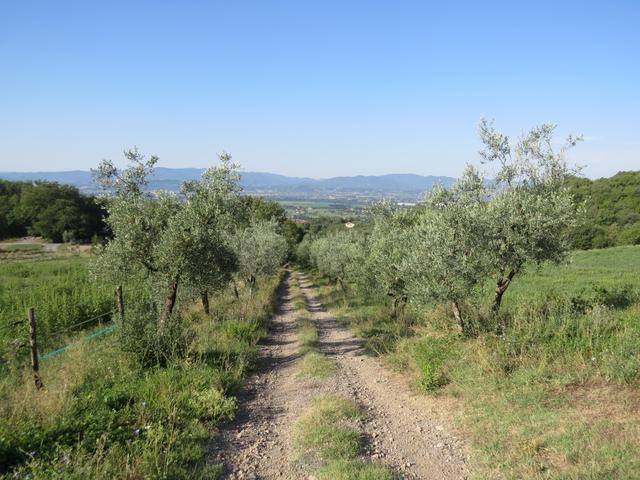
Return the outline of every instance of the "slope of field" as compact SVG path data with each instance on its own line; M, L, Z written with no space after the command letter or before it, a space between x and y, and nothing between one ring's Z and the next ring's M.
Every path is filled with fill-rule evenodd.
M595 298L597 295L606 296L608 291L612 296L617 292L640 289L640 246L621 246L611 248L572 252L566 264L558 266L546 265L539 269L532 268L523 276L515 281L505 298L505 304L513 304L535 296L555 294L562 294ZM606 297L601 299L606 305Z

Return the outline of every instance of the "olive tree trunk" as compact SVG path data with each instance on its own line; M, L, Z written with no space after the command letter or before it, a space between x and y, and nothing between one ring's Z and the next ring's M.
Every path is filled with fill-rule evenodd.
M164 306L160 316L159 323L159 330L163 331L167 321L171 315L173 311L176 301L178 285L177 279L169 283L167 297L166 295Z
M208 290L204 290L201 294L201 297L203 309L204 313L208 316L210 313Z
M465 333L465 324L464 319L461 313L458 302L453 300L452 304L452 308L454 316L455 319L459 327L461 333Z
M252 274L252 275L249 276L247 280L247 283L249 287L250 296L253 297L256 283L256 276Z
M404 321L404 314L406 305L408 300L406 295L397 296L393 296L389 294L392 298L392 318L402 321Z
M517 272L517 269L512 269L506 277L499 278L497 282L492 309L494 316L498 316L503 296ZM500 317L502 318L498 318L498 334L502 336L506 333L506 321L504 317Z

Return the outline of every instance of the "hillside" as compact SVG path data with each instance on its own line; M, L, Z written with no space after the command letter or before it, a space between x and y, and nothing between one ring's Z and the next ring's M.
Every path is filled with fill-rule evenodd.
M630 244L640 244L640 171L618 172L612 177L593 180L575 177L570 180L570 188L576 199L585 202L586 210L585 222L577 230L574 235L574 246L581 249L600 248L611 246Z

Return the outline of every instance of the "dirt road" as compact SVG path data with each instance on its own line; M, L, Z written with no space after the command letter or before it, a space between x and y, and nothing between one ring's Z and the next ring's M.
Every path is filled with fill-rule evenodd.
M261 347L259 368L249 381L239 398L240 409L235 421L222 428L211 460L224 462L227 470L224 479L310 479L311 468L298 458L292 447L293 425L314 397L327 394L336 394L353 399L367 412L359 423L365 446L361 458L387 465L402 479L463 479L468 477L466 454L460 441L448 432L448 428L431 416L425 398L412 392L404 379L385 370L376 359L366 355L361 341L355 338L323 309L303 275L297 274L310 313L320 334L319 349L337 364L336 374L327 379L300 378L295 374L298 345L296 338L296 314L293 309L289 285L292 278L286 278L280 293L280 307L267 343Z

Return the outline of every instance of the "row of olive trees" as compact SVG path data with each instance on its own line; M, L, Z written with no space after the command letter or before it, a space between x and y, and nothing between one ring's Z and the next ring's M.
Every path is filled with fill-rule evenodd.
M110 160L103 160L94 173L96 180L105 190L108 214L106 221L113 237L102 249L94 265L95 274L121 282L133 275L144 278L152 291L157 292L159 309L158 328L160 333L174 310L180 289L187 298L201 298L206 314L209 308L209 294L226 288L236 276L246 282L252 293L258 275L274 273L286 258L288 246L284 237L277 232L278 225L274 221L262 219L246 213L249 203L241 194L239 168L226 153L220 155L220 165L207 169L199 181L184 182L180 195L168 192L151 193L146 189L158 158L154 156L146 158L135 149L124 152L130 166L120 171Z
M425 196L424 201L416 208L395 210L385 203L373 207L370 225L358 232L342 232L302 242L300 249L305 249L311 261L321 272L342 286L355 282L367 289L383 292L391 298L394 315L401 315L407 301L448 303L461 330L467 330L462 306L493 279L492 310L498 321L498 332L503 335L506 328L504 316L498 315L503 296L514 279L528 267L550 262L559 263L565 259L569 250L569 232L579 218L581 207L574 202L565 185L566 178L576 172L566 162L566 150L580 140L571 136L559 150L553 148L554 125L544 125L534 128L511 146L507 137L497 132L489 122L481 121L480 136L485 148L481 152L483 163L496 165L490 182L484 179L476 168L469 166L456 184L448 188L438 186Z

